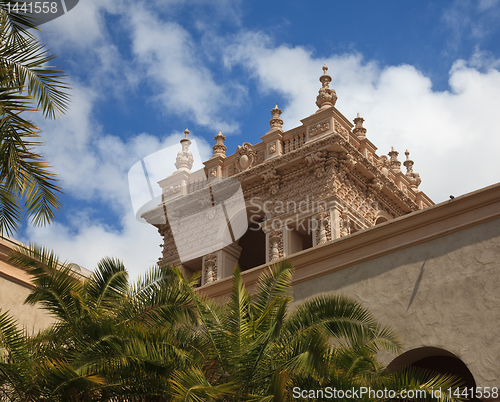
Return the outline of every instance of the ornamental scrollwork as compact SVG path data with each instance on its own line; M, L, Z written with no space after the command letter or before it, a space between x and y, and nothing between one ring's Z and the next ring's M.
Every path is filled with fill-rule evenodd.
M330 124L329 120L324 120L326 121L320 122L310 127L309 128L309 136L312 137L324 132L328 131L330 128Z

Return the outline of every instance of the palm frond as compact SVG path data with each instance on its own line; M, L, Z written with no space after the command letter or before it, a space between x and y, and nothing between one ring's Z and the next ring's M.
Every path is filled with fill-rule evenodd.
M228 383L215 386L211 385L201 370L194 368L174 373L171 382L173 401L195 402L204 402L208 400L218 400L221 396L236 392L235 391L235 384Z
M114 308L122 302L126 296L129 289L128 274L122 262L116 259L105 257L98 262L97 267L85 284L85 290L89 297L89 301L94 309L98 309L102 307L107 308Z
M291 284L293 269L291 262L287 261L283 261L276 265L268 268L260 275L256 288L257 289L253 298L253 307L257 316L262 315L264 311L272 300L283 297L289 298L291 295Z
M21 247L15 250L9 257L9 261L15 265L23 267L32 277L32 282L35 288L27 298L25 303L32 304L39 303L58 318L67 322L70 322L81 317L82 299L82 293L83 285L79 277L71 270L70 266L60 262L56 254L52 251L33 245L26 248Z
M2 40L0 44L0 65L12 71L15 78L13 85L25 88L29 97L33 99L38 99L38 105L46 117L53 118L64 113L67 109L69 101L69 96L66 91L70 89L63 71L49 68L47 64L57 57L50 54L44 45L39 43L37 39L25 29L29 26L33 27L34 20L30 21L28 17L22 17L15 13L7 13L7 2L3 1L0 4L0 23Z
M10 6L14 5L15 1L0 1L0 233L11 234L17 230L25 215L29 218L34 225L44 225L54 221L56 211L60 211L59 188L56 184L55 177L50 171L50 166L43 161L41 156L32 149L40 144L35 140L39 130L33 123L25 119L23 112L41 110L45 117L54 118L64 113L69 105L68 85L64 73L47 65L55 58L27 29L35 28L36 22L31 16L8 12Z
M329 336L351 347L363 346L369 341L373 347L385 346L391 352L401 351L401 343L395 334L387 328L381 328L369 311L359 303L352 299L344 296L329 296L321 295L304 302L292 313L287 321L288 330L297 333L308 330L309 328L321 326Z

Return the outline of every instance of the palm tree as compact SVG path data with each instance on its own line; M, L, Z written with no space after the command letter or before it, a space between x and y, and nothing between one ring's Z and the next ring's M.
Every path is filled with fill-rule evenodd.
M238 269L234 270L232 291L229 301L219 304L204 298L193 288L198 278L186 279L178 269L156 266L135 284L130 284L124 265L116 259L104 258L89 279L82 280L65 264L60 263L54 253L44 249L33 247L13 253L9 261L26 268L33 278L34 290L25 302L39 304L56 318L53 326L32 337L26 336L6 314L0 315L0 341L5 353L0 358L0 392L11 401L200 401L297 401L296 390L357 389L363 386L378 389L429 389L440 386L444 389L456 385L452 379L409 370L394 374L386 373L376 358L378 350L399 351L401 346L393 332L377 323L370 313L356 301L342 296L318 296L292 308L291 285L293 269L289 262L283 262L262 273L252 297L246 290ZM443 395L441 401L455 402ZM366 395L359 400L374 400Z
M65 112L69 102L68 89L63 72L47 66L54 58L28 29L38 29L29 16L8 12L8 4L15 1L0 1L0 232L9 234L17 230L25 213L34 225L42 225L52 221L56 211L61 207L57 195L60 191L55 182L54 176L40 154L33 149L41 144L37 141L39 129L31 122L25 119L26 112L41 110L45 117L54 118Z
M376 353L381 350L396 352L401 351L401 345L396 335L389 329L378 324L368 310L354 300L343 296L333 295L318 296L292 307L291 286L293 269L290 263L285 261L266 270L260 277L252 296L247 292L238 269L234 270L232 291L228 302L220 305L202 297L186 284L185 288L195 303L201 322L196 332L202 347L205 360L202 368L187 372L179 371L173 375L173 400L180 401L220 400L227 401L288 401L297 400L296 390L336 389L340 390L357 389L364 386L380 389L400 390L419 389L429 391L433 388L456 386L455 379L427 372L412 370L391 374L376 360ZM227 385L217 400L215 393L207 399L207 391L210 387ZM365 395L360 399L372 400ZM444 394L442 400L447 400Z
M115 259L103 258L90 278L84 280L72 271L68 265L60 262L53 252L37 247L16 251L11 257L11 262L26 269L32 276L35 288L25 302L32 304L37 303L55 317L55 324L33 337L27 337L16 330L11 318L0 319L0 337L9 357L0 364L0 384L2 392L9 395L10 400L90 401L127 400L156 401L164 400L170 389L169 379L175 370L186 369L201 360L202 355L193 350L192 328L198 321L188 294L175 284L177 274L170 268L155 267L135 285L130 284L123 264Z

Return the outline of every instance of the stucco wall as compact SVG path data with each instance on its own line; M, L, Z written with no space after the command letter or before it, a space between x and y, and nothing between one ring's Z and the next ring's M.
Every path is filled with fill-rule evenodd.
M433 346L448 350L461 359L473 374L478 386L500 386L500 219L496 219L354 265L294 285L294 304L313 295L326 292L335 292L351 296L364 303L383 324L390 326L400 334L407 350L423 346Z
M28 288L4 278L0 276L0 305L2 313L6 312L8 309L10 315L17 319L19 325L25 328L29 333L33 333L50 325L54 320L48 315L46 311L40 309L34 306L23 304L25 299L30 294L31 290Z

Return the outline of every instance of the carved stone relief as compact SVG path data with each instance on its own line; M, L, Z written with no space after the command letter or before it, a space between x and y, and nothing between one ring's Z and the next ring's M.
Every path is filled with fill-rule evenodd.
M330 128L330 123L329 119L324 121L320 122L309 127L309 136L312 137L329 130Z
M237 166L240 171L243 171L254 165L256 154L252 149L250 143L245 143L241 146L237 146L237 151L238 155L237 160Z
M237 173L238 173L238 170L235 163L233 163L229 166L228 171L228 176L232 176Z
M160 259L159 258L160 262L170 262L177 261L179 258L175 244L172 232L169 223L165 225L161 225L159 229L158 228L159 234L163 237L164 241L162 248L162 255Z
M247 142L238 148L238 161L230 164L227 169L228 175L234 175L242 184L245 199L249 202L252 197L257 197L262 203L266 203L266 215L268 219L282 220L288 217L293 217L296 211L290 210L286 203L301 205L313 214L319 214L318 204L326 199L339 202L345 214L344 219L357 222L363 227L373 225L378 210L384 210L394 217L400 216L405 213L397 204L381 191L384 186L413 209L419 207L399 189L391 179L381 174L380 167L388 163L388 157L382 157L377 161L378 167L369 163L368 159L336 133L279 157L266 160L257 166L255 162L256 154ZM327 219L324 223L325 232L318 230L316 234L316 245L326 240L330 240L332 223ZM277 237L275 247L279 251L268 249L269 258L283 255L282 234L270 237ZM165 242L163 253L163 260L168 262L177 258ZM348 151L341 153L323 150L332 143L339 144ZM360 164L375 177L370 181L355 167ZM350 233L350 226L340 223L342 235ZM261 181L251 180L245 183L246 179L261 176ZM287 167L288 161L295 161L294 166ZM302 163L296 163L301 157ZM275 166L279 166L279 174ZM242 157L247 163L242 163ZM246 170L240 170L245 166ZM193 228L197 227L193 222ZM272 243L271 238L269 248Z
M163 190L163 193L164 197L168 197L175 194L180 192L181 190L181 184L179 183L175 184L174 184L167 188Z
M254 164L251 166L256 166L262 163L265 159L265 155L264 151L258 151L254 161Z
M339 121L335 120L334 127L335 127L335 131L337 132L346 138L348 138L350 133L350 131L345 128Z

